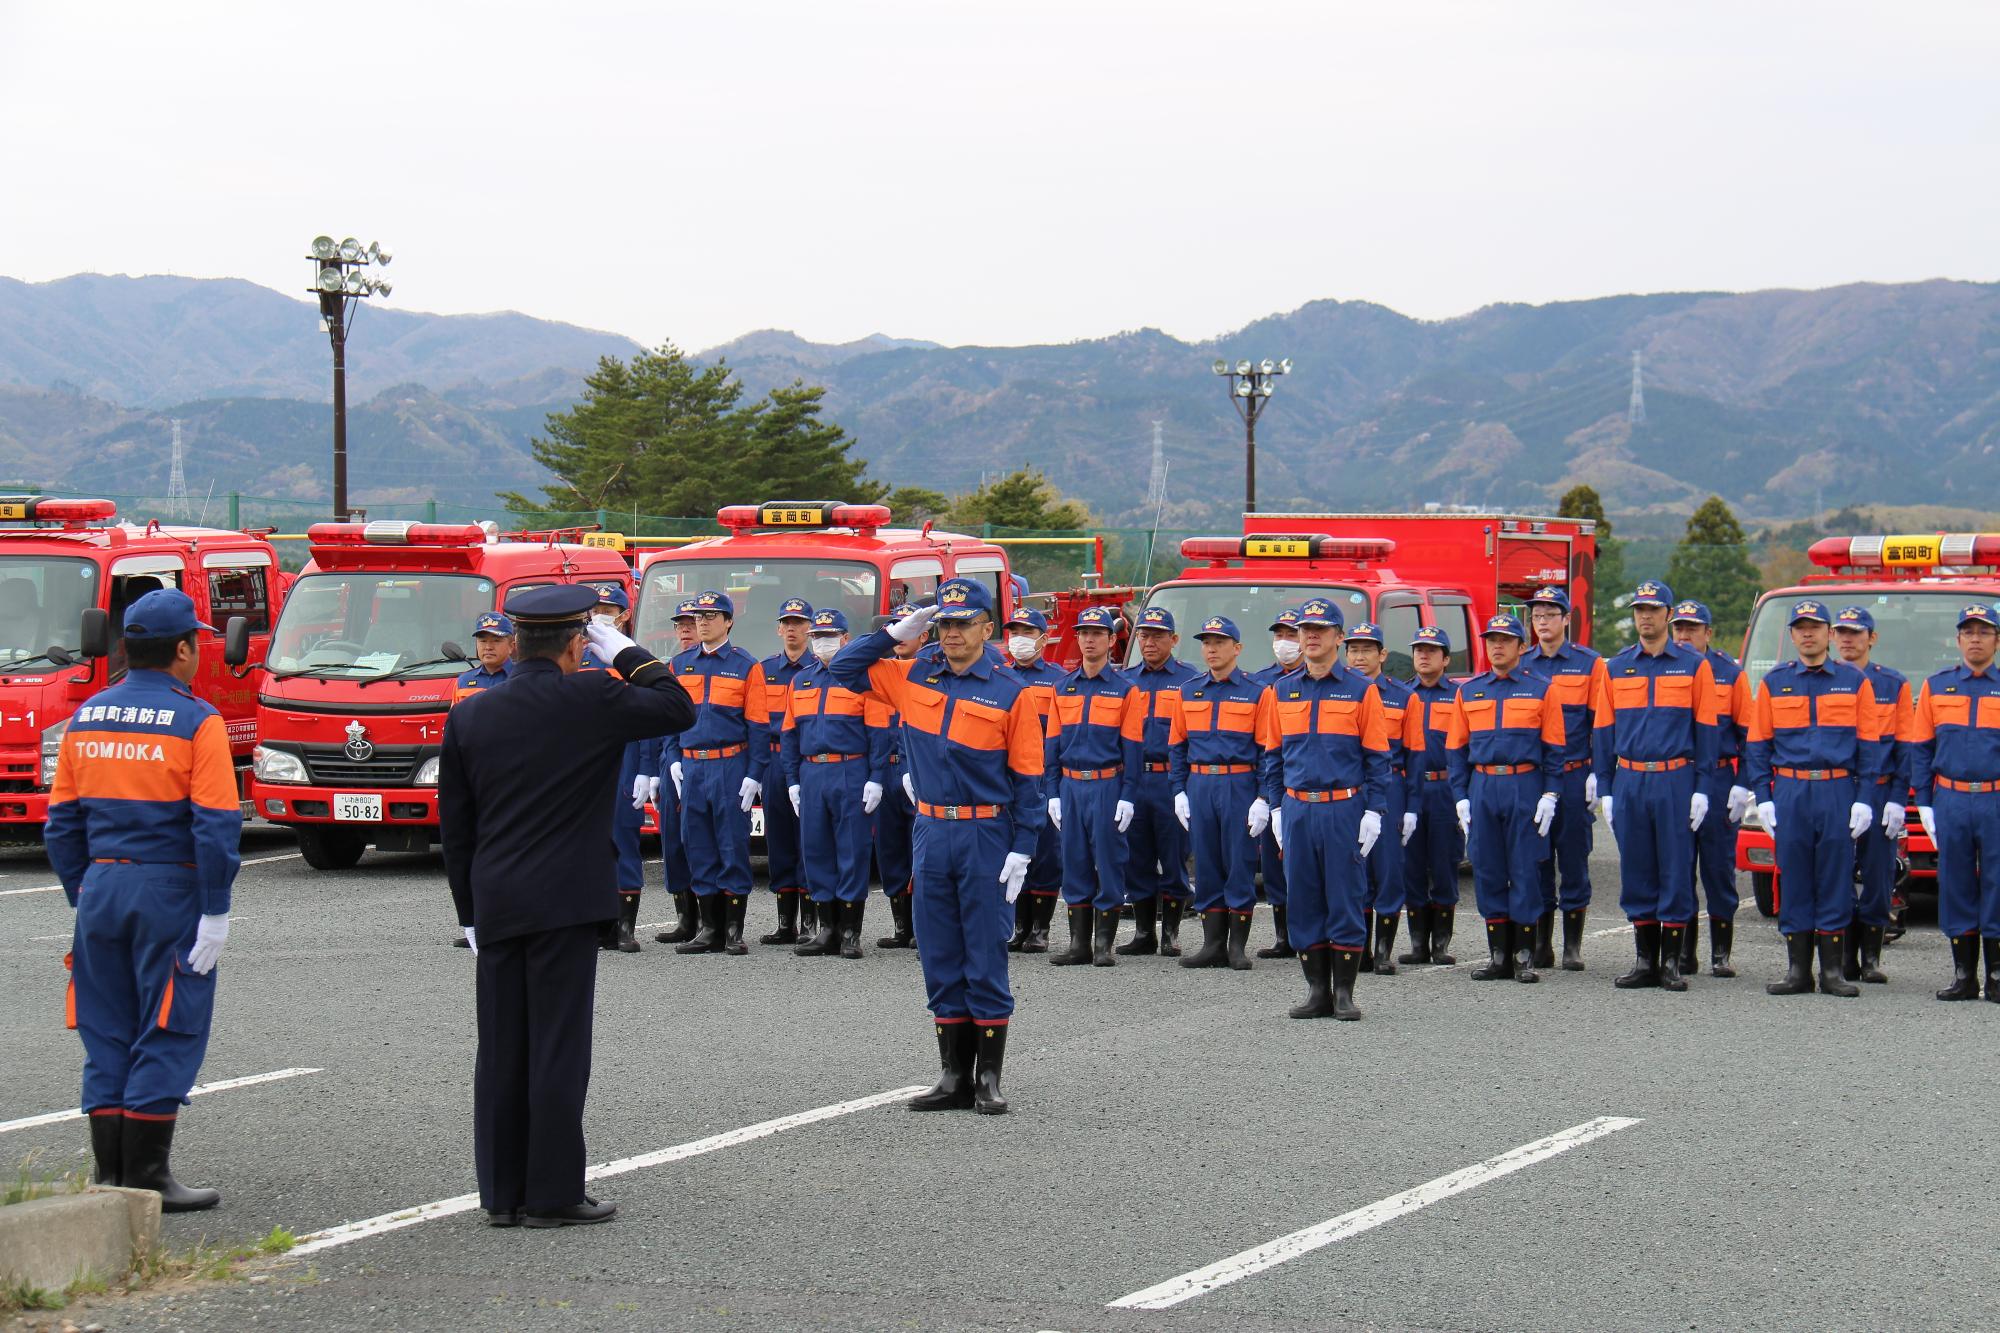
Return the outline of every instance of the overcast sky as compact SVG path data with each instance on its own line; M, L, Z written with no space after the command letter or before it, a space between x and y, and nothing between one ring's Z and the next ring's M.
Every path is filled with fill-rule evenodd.
M1365 299L1433 319L1501 300L1539 302L1625 292L2000 277L2000 4L1974 3L1725 3L1273 3L802 0L598 3L0 3L0 273L37 281L81 271L237 276L292 292L306 285L305 243L320 230L391 244L396 306L449 313L509 308L699 349L765 326L833 342L879 332L957 344L1060 341L1149 326L1200 339L1317 298Z

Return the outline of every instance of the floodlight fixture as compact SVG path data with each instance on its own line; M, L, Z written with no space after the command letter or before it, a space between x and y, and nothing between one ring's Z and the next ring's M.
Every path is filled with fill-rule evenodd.
M347 294L357 296L366 294L367 286L367 279L358 272L349 272L345 279L345 290Z
M392 260L392 253L388 248L383 246L378 242L371 242L367 252L368 256L374 264L387 266Z
M337 253L337 244L330 236L321 235L314 238L311 244L312 257L323 261L335 258Z
M1260 373L1267 376L1276 373L1276 366L1274 361L1269 358L1265 358L1259 364L1258 368Z
M1235 392L1238 397L1248 398L1254 393L1254 384L1248 380L1241 380L1236 383Z
M364 259L365 249L355 237L348 237L341 241L339 247L339 257L343 262L352 263L360 262Z
M1213 361L1212 368L1214 373L1218 375L1225 375L1229 373L1228 363L1220 358Z
M1291 358L1285 358L1280 360L1278 369L1278 373L1283 374L1290 374L1293 364Z
M326 266L318 270L317 285L319 290L328 293L339 293L344 287L344 276L338 267Z
M1252 373L1252 366L1251 362L1247 360L1239 360L1236 364L1235 373L1239 375L1247 375Z
M1262 382L1259 387L1262 396L1266 398L1271 397L1274 391L1274 384L1267 380Z

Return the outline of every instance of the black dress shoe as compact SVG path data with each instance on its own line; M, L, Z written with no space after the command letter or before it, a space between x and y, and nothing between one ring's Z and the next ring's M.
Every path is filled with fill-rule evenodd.
M522 1215L522 1225L529 1228L548 1228L599 1223L611 1220L616 1215L617 1207L614 1203L598 1201L586 1196L582 1203L552 1210L526 1210Z
M521 1225L523 1213L518 1209L504 1209L502 1210L488 1210L488 1224L493 1227L515 1227Z

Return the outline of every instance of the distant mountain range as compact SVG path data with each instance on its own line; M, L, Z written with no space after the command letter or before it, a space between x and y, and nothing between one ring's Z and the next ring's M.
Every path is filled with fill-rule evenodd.
M829 415L848 428L878 478L951 490L1030 461L1109 521L1143 520L1154 420L1163 423L1169 528L1231 522L1242 493L1242 428L1211 359L1292 357L1258 433L1260 508L1362 509L1451 502L1541 509L1578 480L1597 485L1614 514L1663 525L1714 491L1752 518L1794 515L1849 501L1990 506L2000 472L2000 285L1939 281L1823 290L1622 296L1544 306L1500 305L1447 321L1417 321L1365 302L1316 301L1209 342L1188 343L1151 329L1045 347L959 348L878 336L835 346L763 330L701 354L728 359L753 395L796 378L827 385ZM186 422L189 487L314 499L326 495L328 351L312 304L240 281L84 276L35 285L0 278L0 477L158 494L166 486L168 417ZM351 473L357 497L487 504L494 489L533 488L539 477L525 447L548 413L568 405L597 357L637 351L631 339L512 314L434 317L371 304L361 315L350 350ZM1633 351L1643 354L1644 421L1628 420Z

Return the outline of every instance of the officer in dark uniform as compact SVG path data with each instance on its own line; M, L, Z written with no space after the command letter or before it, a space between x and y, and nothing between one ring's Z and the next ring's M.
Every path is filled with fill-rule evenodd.
M1113 951L1122 955L1143 955L1178 952L1178 927L1188 899L1187 833L1175 816L1169 774L1169 731L1179 703L1179 690L1204 674L1174 656L1178 641L1174 617L1166 607L1150 606L1139 614L1135 631L1141 661L1124 672L1140 693L1145 717L1140 776L1134 787L1135 818L1127 834L1126 897L1136 928L1134 938Z
M199 663L198 622L192 601L179 589L158 589L133 600L122 619L128 671L120 682L93 696L74 713L61 741L45 829L46 853L76 914L67 1023L84 1041L82 1108L90 1123L96 1183L157 1191L166 1213L213 1208L218 1191L181 1186L171 1174L170 1155L179 1107L186 1103L208 1043L217 985L216 965L226 940L242 822L226 726L218 711L188 691Z
M1449 636L1441 626L1422 626L1413 635L1411 651L1416 671L1407 710L1419 719L1425 748L1407 757L1412 809L1418 815L1417 825L1405 849L1405 890L1412 949L1398 958L1399 963L1453 965L1456 960L1450 951L1458 893L1457 867L1465 851L1450 789L1446 742L1457 708L1457 685L1446 673L1451 650Z
M458 918L477 957L478 1055L474 1089L475 1149L481 1200L493 1224L543 1227L608 1220L616 1208L585 1195L582 1117L589 1075L598 929L618 911L612 823L618 762L626 745L687 728L697 717L692 700L666 667L610 625L588 618L599 594L585 585L546 585L513 593L505 607L519 629L519 660L511 683L467 700L449 713L440 756L439 793L443 853ZM580 671L586 638L615 671Z
M1048 950L1048 935L1062 883L1061 848L1054 825L1043 823L1022 896L1016 901L1015 932L1008 945L1010 952L1042 953ZM1048 628L1046 618L1039 610L1017 607L1005 627L1008 669L1028 685L1045 728L1053 706L1055 686L1065 672L1044 656Z
M778 927L758 937L761 944L797 944L801 927L809 934L816 932L814 899L808 892L801 858L799 813L791 809L789 801L766 794L763 806L768 882L777 902ZM807 643L815 609L805 600L794 596L780 603L776 621L781 651L762 659L770 753L767 769L774 777L781 776L779 755L782 729L793 681L813 662ZM774 781L766 787L783 785Z
M474 635L478 664L460 675L455 682L454 703L482 689L497 685L511 676L511 663L514 647L514 630L510 620L502 612L486 612L476 619Z

